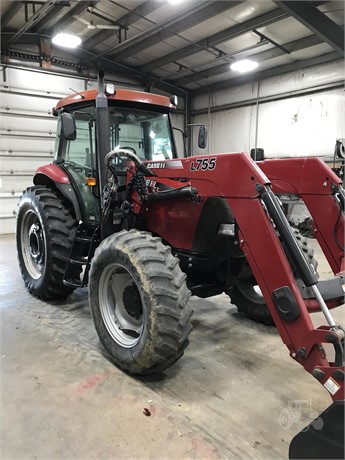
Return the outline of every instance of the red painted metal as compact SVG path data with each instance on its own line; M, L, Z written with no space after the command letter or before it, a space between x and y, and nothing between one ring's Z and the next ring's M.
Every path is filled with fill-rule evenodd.
M34 183L36 183L35 180L36 179L41 175L45 176L53 180L54 182L62 184L69 184L70 182L68 175L57 165L55 164L48 164L50 165L45 165L38 168L35 173L34 178Z
M106 95L109 101L117 101L136 102L155 105L169 109L175 109L176 107L171 102L169 97L159 95L151 93L129 90L121 89L117 89L115 95ZM59 101L53 110L56 110L83 102L88 102L86 101L94 102L98 94L98 90L94 89L93 90L89 90L68 96Z
M211 156L204 156L185 158L180 160L181 167L157 168L151 168L157 175L159 179L163 178L188 179L185 183L178 182L179 186L191 184L197 189L201 199L200 204L187 199L153 203L148 207L144 207L143 211L150 230L165 239L172 247L191 250L196 229L203 205L208 197L214 196L240 198L246 197L252 199L257 198L256 183L268 184L270 180L257 168L252 168L252 160L246 153L234 153L232 154L221 154L216 157L216 167L212 170L192 170L193 166L197 160L209 159ZM188 228L188 232L181 233L181 228ZM243 176L238 174L239 169L244 171ZM163 161L156 164L162 165ZM150 162L151 167L155 162Z
M327 359L322 343L328 343L327 335L331 330L328 325L316 329L313 324L308 309L318 310L315 299L305 301L301 294L282 246L270 218L258 197L256 184L265 185L272 183L273 190L280 193L296 193L304 200L316 223L318 239L334 271L339 272L343 263L339 248L334 240L333 231L334 225L339 213L339 205L332 193L331 184L340 184L340 180L321 160L313 159L274 160L256 164L244 153L216 155L216 167L212 169L196 170L196 164L202 165L204 160L209 163L210 156L192 157L180 160L180 167L164 167L163 161L156 165L152 161L149 166L157 175L157 182L163 179L184 179L196 187L201 198L200 204L184 199L155 203L142 207L149 230L159 235L176 248L191 249L197 224L203 205L207 198L217 196L226 197L240 230L240 245L258 282L279 332L292 357L311 373L316 369L322 370L324 374L320 381L323 385L331 376L339 386L338 391L330 397L334 400L344 399L344 381L336 377L334 373L337 369L342 369ZM283 321L277 312L273 300L273 291L286 285L293 294L299 307L300 315L294 322ZM337 230L338 241L344 241L344 217L341 216ZM328 301L331 307L338 305L340 301ZM306 349L305 356L297 351ZM186 227L186 232L180 231Z

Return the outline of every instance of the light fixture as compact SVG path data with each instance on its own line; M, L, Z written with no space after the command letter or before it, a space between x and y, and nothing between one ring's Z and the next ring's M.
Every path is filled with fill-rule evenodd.
M177 4L181 3L183 0L168 0L169 2L170 3L174 5Z
M78 36L69 34L61 33L59 33L52 38L52 43L58 46L64 47L67 48L75 48L79 46L81 44L82 40Z
M231 64L230 66L231 70L237 71L241 73L243 73L251 71L257 68L258 67L258 63L249 59L242 59L244 60L237 61Z
M114 95L116 92L114 84L107 83L105 86L105 90L106 94L110 95Z

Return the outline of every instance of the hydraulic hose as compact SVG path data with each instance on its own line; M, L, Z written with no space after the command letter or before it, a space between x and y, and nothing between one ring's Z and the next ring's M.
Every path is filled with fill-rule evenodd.
M154 201L171 199L182 198L189 198L197 193L197 189L193 188L194 187L186 186L188 187L183 187L175 189L167 190L168 191L154 192L149 194L145 196L145 201L149 201L150 202Z

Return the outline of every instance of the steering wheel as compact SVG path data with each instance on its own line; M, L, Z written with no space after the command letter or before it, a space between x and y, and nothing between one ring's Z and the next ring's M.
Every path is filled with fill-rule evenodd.
M132 147L128 146L122 146L124 147L120 147L120 149L123 149L132 151L136 156L137 154L136 150Z

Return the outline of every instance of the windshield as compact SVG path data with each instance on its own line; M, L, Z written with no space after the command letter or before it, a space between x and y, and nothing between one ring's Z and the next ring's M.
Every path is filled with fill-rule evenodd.
M122 148L126 148L132 151L142 160L155 160L159 161L175 157L169 120L169 115L160 113L119 108L109 108L110 116L111 150L118 146Z

